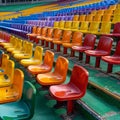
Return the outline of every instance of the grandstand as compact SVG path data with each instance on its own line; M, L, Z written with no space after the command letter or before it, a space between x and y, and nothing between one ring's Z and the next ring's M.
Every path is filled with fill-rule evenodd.
M0 120L63 120L120 120L120 7L119 0L51 0L47 1L41 0L0 0L0 15L0 76Z

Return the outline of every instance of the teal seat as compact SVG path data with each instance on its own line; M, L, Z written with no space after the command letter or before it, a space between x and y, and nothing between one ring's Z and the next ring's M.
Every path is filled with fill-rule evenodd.
M30 120L30 118L32 118L34 114L35 101L36 91L35 87L30 83L30 82L26 81L25 80L24 87L22 98L20 101L16 102L9 103L5 104L0 104L0 115L1 119L0 120L23 120L27 119Z

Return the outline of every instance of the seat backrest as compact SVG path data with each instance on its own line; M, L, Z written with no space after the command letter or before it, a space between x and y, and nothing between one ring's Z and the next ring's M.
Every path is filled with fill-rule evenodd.
M86 17L86 15L80 15L79 19L80 23L81 21L85 21Z
M22 99L21 100L25 102L27 105L30 111L30 118L29 119L33 117L35 108L35 102L36 98L35 100L36 96L36 87L35 89L34 85L31 85L33 84L28 81L25 81L23 90Z
M105 36L101 36L99 40L98 45L96 49L97 50L102 50L108 52L108 54L110 54L112 46L113 39L110 37Z
M80 66L76 65L74 65L72 72L72 74L70 78L70 82L68 83L73 84L78 88L79 88L82 94L82 97L85 93L87 88L88 82L88 78L89 74L87 70L84 68Z
M57 21L54 22L54 27L59 27L59 22Z
M113 33L120 33L120 22L119 22L115 24L114 25Z
M8 60L6 68L6 72L5 73L8 77L10 81L11 85L13 82L14 70L15 63L11 60Z
M83 23L82 21L79 29L82 30L88 30L89 22L87 21L83 21Z
M54 39L60 40L61 34L62 36L62 30L58 29L55 29L54 32L53 36L54 34L53 38L54 36Z
M82 45L82 38L83 34L81 32L77 32L77 31L73 33L72 39L72 43L80 43L78 44Z
M72 33L72 31L66 30L64 30L62 38L62 42L70 42L71 37Z
M95 14L88 14L86 17L86 21L93 21L94 15Z
M88 29L91 33L93 31L94 32L98 32L100 23L101 22L93 21L90 23L89 29Z
M36 34L39 35L41 34L41 28L39 26L36 31Z
M102 14L103 15L105 10L98 10L97 13L98 15Z
M13 83L13 87L17 88L17 89L19 93L18 100L21 99L23 90L24 79L24 75L23 71L22 71L19 69L15 69L14 72Z
M32 55L33 44L32 43L28 43L26 47L27 47L26 52L26 54L30 54L28 55L32 57Z
M97 21L100 22L102 17L102 15L96 14L94 17L93 21Z
M51 28L48 28L47 33L47 37L52 38L53 34L53 30L55 29Z
M112 20L112 24L113 22L114 24L118 22L120 22L120 13L115 15L114 15Z
M88 46L92 47L93 50L95 43L96 39L96 35L90 34L86 34L83 42L83 46Z
M64 28L65 22L66 21L61 20L59 23L59 28Z
M73 20L71 29L79 29L79 26L80 22L78 21L74 21Z
M36 34L37 31L37 27L35 26L33 26L32 31L33 34Z
M119 56L120 56L120 40L117 44L115 53L113 54Z
M111 27L111 22L102 22L101 26L100 31L101 32L105 34L106 34L110 33Z
M68 68L69 61L65 58L61 56L59 56L56 61L56 63L55 68L53 73L54 73L63 77L63 81L66 79Z
M46 50L43 63L45 65L47 65L52 69L53 64L54 60L54 52L47 50Z
M3 72L6 72L7 65L8 59L9 61L9 56L6 54L2 54L2 64L1 65L2 69L6 70Z
M78 21L79 19L79 15L74 15L73 20L74 21Z
M27 47L28 42L27 41L23 41L22 47L22 51L25 51L26 53Z
M36 46L34 54L34 59L39 59L42 63L42 59L43 49L41 46Z
M73 21L66 21L65 24L64 28L71 28L72 22Z
M112 15L114 10L110 9L106 9L104 15Z
M47 34L47 27L43 27L41 33L41 35L45 37Z
M111 21L111 15L109 14L105 14L107 15L103 15L102 20L102 22L106 22L104 21L109 22Z

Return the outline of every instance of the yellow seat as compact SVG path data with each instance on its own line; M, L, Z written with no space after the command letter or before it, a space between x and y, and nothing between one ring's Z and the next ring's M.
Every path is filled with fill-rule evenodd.
M78 21L79 19L79 15L74 15L73 20L74 21Z
M59 27L59 23L60 22L56 21L54 22L54 26L52 27L57 28Z
M54 71L52 72L42 74L38 74L37 77L37 81L40 85L47 86L51 85L62 84L65 80L67 75L68 65L69 63L67 59L63 57L59 56L57 59Z
M102 18L103 14L96 14L94 17L93 21L97 21L100 22Z
M112 15L114 10L110 9L106 9L108 10L105 10L104 15Z
M111 22L111 14L105 14L107 15L103 15L101 23L102 22Z
M97 14L99 15L103 15L105 10L97 10Z
M23 53L19 53L15 54L14 55L13 57L17 60L26 59L27 58L31 58L32 56L32 52L33 44L31 43L27 43L26 46L25 51Z
M120 22L120 14L118 15L119 14L115 15L114 14L112 21L113 25L114 24L118 22Z
M9 86L13 84L13 80L14 70L14 62L12 60L8 60L7 65L5 72L5 74L1 75L0 76L0 87L5 87Z
M29 59L23 59L20 61L20 65L21 64L25 67L29 66L30 65L36 65L41 64L42 60L42 58L43 48L39 46L36 46L34 54L34 57L33 57Z
M86 15L86 21L90 22L94 20L93 19L95 15L93 14L90 14Z
M59 23L59 27L57 28L62 29L63 29L65 24L65 21L61 20Z
M15 69L14 74L13 80L13 84L7 87L1 87L0 90L0 104L3 104L4 103L17 101L21 99L23 88L24 79L24 75L22 71L18 69Z
M81 22L81 24L79 30L76 31L85 32L87 31L89 26L89 22L87 21L83 21L85 22Z
M72 21L66 21L65 24L64 28L62 28L62 30L66 30L71 29L72 23Z
M86 15L80 15L79 20L80 22L85 21L86 17Z
M2 63L0 69L0 75L5 74L6 73L7 63L9 59L9 56L6 54L2 54Z

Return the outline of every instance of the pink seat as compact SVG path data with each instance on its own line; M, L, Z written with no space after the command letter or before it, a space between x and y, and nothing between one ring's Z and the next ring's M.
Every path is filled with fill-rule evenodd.
M89 75L87 71L87 70L80 66L76 65L73 67L72 74L70 80L71 81L67 84L59 85L54 85L49 88L50 93L52 97L58 101L67 101L67 115L71 114L72 112L73 114L73 101L79 99L85 95L88 82L88 75Z
M95 56L96 58L96 62L95 67L99 68L100 64L100 60L102 56L105 56L110 54L112 46L113 39L109 37L103 36L101 36L97 47L95 50L87 50L85 51L86 55L86 63L88 64L90 61L90 56Z
M86 34L85 38L84 39L83 46L74 46L72 47L71 56L74 56L74 52L77 51L79 51L79 60L82 60L83 56L83 52L86 50L90 50L94 49L94 45L96 40L96 35L90 34Z
M114 64L119 64L120 66L120 40L117 45L115 53L111 56L103 56L102 59L103 60L108 63L107 73L108 71L108 73L112 72L113 63Z

